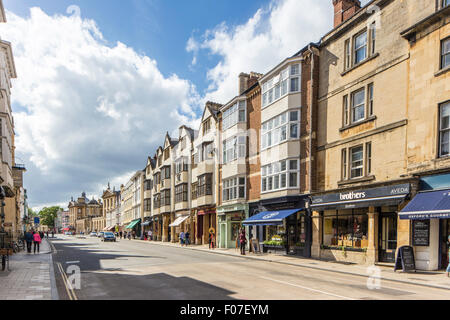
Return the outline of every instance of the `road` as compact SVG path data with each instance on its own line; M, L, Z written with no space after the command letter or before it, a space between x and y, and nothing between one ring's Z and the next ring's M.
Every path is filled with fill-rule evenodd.
M251 300L380 300L450 299L450 294L448 290L406 284L382 280L380 289L368 289L366 278L281 264L250 260L241 258L136 241L120 240L115 243L103 243L99 239L87 237L83 239L59 235L58 239L52 240L55 250L53 256L58 290L60 299L69 300L123 299L128 300L140 299L149 300L230 300L236 299ZM80 272L79 288L67 289L64 279L70 278L75 285L74 270L79 268Z

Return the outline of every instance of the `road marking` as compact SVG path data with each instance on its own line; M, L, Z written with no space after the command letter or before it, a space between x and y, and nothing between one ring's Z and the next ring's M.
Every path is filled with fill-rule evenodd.
M335 294L327 292L302 286L300 285L290 283L283 281L278 280L264 277L260 277L260 278L276 282L283 284L292 286L304 289L315 292L319 293L336 297L348 300L358 300L356 299Z
M66 262L66 264L76 264L81 262L79 261L70 261Z
M72 300L78 300L78 299L73 289L74 288L69 288L68 284L69 284L68 278L61 264L61 263L58 262L57 265L61 274L67 293L71 301Z

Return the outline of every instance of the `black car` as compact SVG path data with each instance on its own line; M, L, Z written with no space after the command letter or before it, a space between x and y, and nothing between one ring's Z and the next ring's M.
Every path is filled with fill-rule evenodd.
M105 241L103 242L109 241L116 242L116 238L114 234L111 232L104 232L101 237L102 241Z

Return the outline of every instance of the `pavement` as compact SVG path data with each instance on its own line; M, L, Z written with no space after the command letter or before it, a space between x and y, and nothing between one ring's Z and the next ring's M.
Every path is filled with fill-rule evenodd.
M245 259L264 261L274 263L294 266L311 269L334 272L338 273L364 277L366 278L374 276L374 272L373 266L353 264L347 264L293 256L289 256L285 254L268 253L260 254L247 253L245 256L241 255L239 249L229 249L217 248L211 251L207 245L191 245L187 247L176 243L171 243L155 241L131 240L134 241L144 242L153 245L177 247L188 250L194 250L208 252L214 254L218 254L239 257ZM393 265L376 265L377 277L382 280L387 280L396 282L450 290L450 278L447 277L445 271L419 271L408 273L400 271L395 272Z
M10 257L9 266L10 270L0 271L0 300L58 300L58 294L55 283L54 271L52 259L52 251L48 241L45 239L41 242L39 254L28 254L25 250Z

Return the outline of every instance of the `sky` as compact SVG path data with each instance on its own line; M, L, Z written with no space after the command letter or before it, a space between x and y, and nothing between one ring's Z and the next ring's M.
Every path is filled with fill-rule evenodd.
M176 138L178 126L185 124L197 130L205 101L225 103L237 95L238 73L252 71L264 73L311 42L318 42L323 35L331 30L333 22L332 0L189 0L3 0L8 23L0 25L0 39L11 42L18 76L13 82L12 103L16 137L16 163L25 163L24 186L27 190L29 205L35 209L53 205L66 207L72 196L76 199L84 190L90 198L99 198L109 182L118 189L137 171L145 168L148 156L153 156L158 146L162 145L166 131Z

